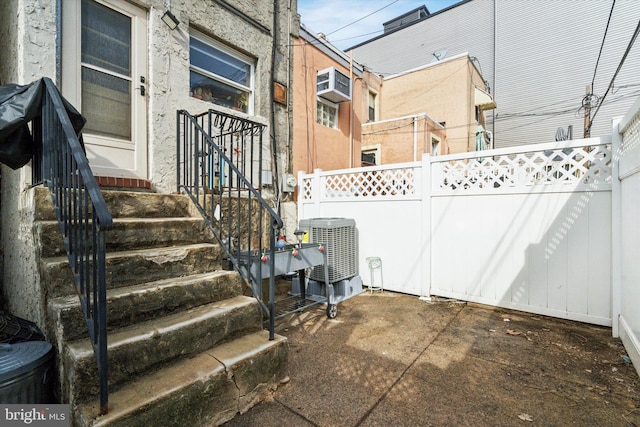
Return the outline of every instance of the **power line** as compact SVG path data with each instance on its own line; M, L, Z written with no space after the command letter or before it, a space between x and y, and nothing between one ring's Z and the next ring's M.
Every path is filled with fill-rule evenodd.
M604 34L600 48L600 49L594 70L591 87L593 88L594 86L595 79L598 66L600 60L604 45L607 34L609 27L616 0L613 0L613 1L608 19Z
M596 116L606 97L613 86L614 82L626 59L637 37L640 32L640 20L639 20L633 35L618 66L613 76L605 93L601 98L595 111L589 122L589 129L590 129Z
M394 0L394 1L379 9L365 16L354 21L335 30L331 32L326 34L326 36L333 34L356 23L380 11L398 2L400 0Z

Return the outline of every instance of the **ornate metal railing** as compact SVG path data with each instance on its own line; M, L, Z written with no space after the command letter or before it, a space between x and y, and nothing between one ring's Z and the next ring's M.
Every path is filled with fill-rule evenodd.
M98 367L101 413L107 413L108 407L106 310L105 231L112 227L112 218L90 168L82 145L73 127L60 94L50 79L44 78L45 88L41 105L41 114L33 121L33 127L36 144L36 152L33 158L33 183L44 183L50 191L73 276L75 286L80 298Z
M262 188L263 136L266 125L213 110L194 116L181 109L177 114L177 190L187 194L195 204L233 265L251 285L254 296L259 300L264 311L268 315L270 339L274 339L275 287L274 265L276 236L284 223L260 192ZM259 262L269 265L269 299L264 298L262 287L262 268L254 269L252 274L251 264Z

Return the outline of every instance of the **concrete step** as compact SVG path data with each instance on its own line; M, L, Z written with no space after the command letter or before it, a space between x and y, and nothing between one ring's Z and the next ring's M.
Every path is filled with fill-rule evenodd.
M109 399L109 413L98 417L98 403L93 401L78 407L74 426L119 426L136 427L159 426L215 426L230 420L238 413L244 412L257 403L267 398L278 385L288 380L288 343L286 338L277 335L273 341L268 341L268 332L260 331L242 337L167 366L163 369L145 376L111 393Z
M167 246L175 246L196 243L214 243L214 237L202 218L192 217L180 217L176 218L114 218L113 228L106 233L106 244L107 252L130 250L141 248L153 248ZM35 226L35 233L42 257L50 257L61 256L66 254L62 236L57 220L55 221L38 221Z
M146 321L155 318L230 298L243 294L243 282L238 272L218 270L214 272L160 280L143 284L107 290L107 326L108 330ZM50 299L49 304L50 317L58 324L56 333L58 341L70 341L87 338L87 328L77 294Z
M108 375L110 387L114 388L178 358L182 358L199 353L225 342L262 329L262 315L257 299L244 296L238 296L226 300L204 305L178 313L117 330L108 334ZM63 357L64 372L71 388L71 395L74 401L83 400L90 396L98 396L97 368L91 343L88 339L67 344Z
M187 195L163 194L127 191L107 191L103 190L102 195L111 213L114 218L146 218L181 217L198 217L199 215ZM35 220L55 220L56 218L49 190L43 186L35 188Z
M112 289L172 277L178 277L215 271L221 269L221 260L223 252L219 245L207 243L171 247L144 249L107 253L106 260L107 288ZM42 259L41 265L41 274L46 280L50 298L76 294L72 275L67 256Z

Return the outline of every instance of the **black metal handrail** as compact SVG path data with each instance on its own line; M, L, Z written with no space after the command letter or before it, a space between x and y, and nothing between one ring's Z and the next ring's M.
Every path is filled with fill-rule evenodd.
M274 339L275 288L274 261L276 234L283 226L283 221L252 183L257 182L257 188L262 189L262 172L263 135L266 125L213 110L194 116L180 109L177 113L177 192L184 191L193 201L234 266L252 286L253 294L259 301L269 320L269 338ZM262 294L262 274L258 268L257 277L253 277L249 267L252 262L264 262L270 267L268 308ZM266 228L270 229L265 240Z
M42 142L36 144L36 152L33 158L33 183L44 182L50 191L71 268L73 272L74 284L79 295L98 367L100 396L100 410L103 415L108 411L107 354L106 306L106 263L105 230L112 228L113 220L90 168L82 145L75 132L58 90L50 79L45 77L41 113L33 122L35 140Z

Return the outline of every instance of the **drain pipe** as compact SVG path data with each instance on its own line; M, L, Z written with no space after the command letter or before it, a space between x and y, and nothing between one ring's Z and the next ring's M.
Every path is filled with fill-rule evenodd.
M278 24L278 0L274 0L273 13L273 37L272 46L270 90L271 125L271 130L270 134L272 146L273 166L272 168L274 172L273 181L277 204L277 214L281 217L280 191L279 178L278 158L276 137L275 124L276 126L275 111L275 96L274 92L275 78L275 71L276 55L279 29Z
M413 136L414 150L413 161L416 162L417 160L417 153L418 133L418 115L414 115L413 120Z
M353 95L354 90L353 85L353 66L352 51L350 51L349 62L349 80L351 88L351 96L350 107L349 111L350 115L349 123L350 127L349 131L350 151L350 158L349 165L350 163L350 168L354 168L354 158L353 160L354 152L354 144L353 131L354 127L353 122L354 117L353 110L354 110Z

